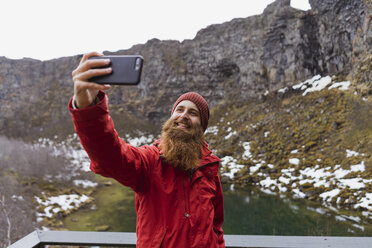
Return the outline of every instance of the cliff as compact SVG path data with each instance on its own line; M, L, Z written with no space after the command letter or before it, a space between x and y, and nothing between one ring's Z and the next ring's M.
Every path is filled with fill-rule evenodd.
M196 91L205 96L212 108L223 102L240 101L252 98L260 98L265 94L304 80L318 74L323 75L337 75L351 80L355 89L366 95L371 94L371 86L370 77L372 33L371 27L372 5L370 0L338 1L326 1L310 0L312 10L303 11L290 7L290 0L277 0L266 8L262 14L233 20L222 24L209 26L199 31L194 39L181 42L169 40L165 41L154 39L142 44L135 45L131 49L114 52L114 54L142 54L145 60L142 82L136 87L114 87L109 93L112 113L119 124L129 130L134 123L142 123L145 130L148 126L145 121L163 121L169 114L170 106L179 94L191 90ZM18 137L33 137L72 133L72 126L66 106L72 92L71 71L76 67L81 57L77 55L43 62L31 59L12 60L0 57L0 129L3 135ZM122 123L122 119L131 120Z

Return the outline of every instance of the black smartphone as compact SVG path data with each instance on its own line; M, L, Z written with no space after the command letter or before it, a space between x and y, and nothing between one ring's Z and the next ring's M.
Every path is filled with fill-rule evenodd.
M99 68L112 67L112 73L104 76L93 77L89 79L90 82L94 82L100 84L104 84L127 85L134 85L139 84L141 77L142 70L143 64L143 57L139 55L111 55L107 56L93 56L88 59L110 59L111 63L107 66Z

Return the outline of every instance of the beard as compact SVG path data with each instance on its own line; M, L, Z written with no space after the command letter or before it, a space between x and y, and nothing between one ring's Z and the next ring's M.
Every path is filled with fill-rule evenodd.
M179 168L185 171L191 171L199 165L199 161L201 156L201 148L204 143L204 133L200 124L194 125L188 121L180 121L170 119L163 125L160 145L160 149L162 153L162 157L166 160L165 161L171 164L175 167ZM177 123L181 122L185 124L190 128L188 130L184 130L177 127Z

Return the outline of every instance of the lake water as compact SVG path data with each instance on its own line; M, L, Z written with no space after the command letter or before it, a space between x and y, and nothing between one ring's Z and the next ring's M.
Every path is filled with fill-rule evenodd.
M332 236L372 236L372 221L364 219L357 212L347 211L342 211L331 208L327 208L318 203L311 202L301 199L293 199L286 197L267 194L260 191L254 188L250 189L241 189L225 185L224 193L225 220L223 227L225 234L268 235L292 235L319 236L323 235ZM116 183L111 186L102 188L96 195L96 199L92 204L65 218L64 223L66 228L70 230L83 231L98 231L135 232L136 216L134 204L134 194L131 190Z

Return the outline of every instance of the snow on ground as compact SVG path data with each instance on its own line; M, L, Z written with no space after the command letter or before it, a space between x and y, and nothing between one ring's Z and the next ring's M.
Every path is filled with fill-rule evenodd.
M262 164L263 163L256 163L256 165L254 166L252 166L249 168L251 173L255 173L256 172L261 168Z
M231 138L232 136L238 134L236 133L238 132L234 131L232 132L231 132L227 135L225 136L225 140L227 140Z
M74 176L79 175L78 171L80 170L86 172L90 171L90 160L86 152L81 145L78 137L76 133L72 135L69 135L65 141L58 143L50 139L44 138L40 138L37 144L33 145L34 149L40 147L44 148L48 147L52 149L52 156L64 156L70 161L71 173ZM140 134L140 136L132 138L131 136L127 134L124 140L128 143L132 145L137 147L143 145L150 145L154 140L154 136L152 135L145 136Z
M322 199L323 197L323 201L327 201L329 202L331 201L333 197L337 196L340 192L340 189L336 188L337 189L334 189L330 191L325 192L319 195Z
M235 159L231 156L226 156L222 158L221 159L221 163L222 167L227 167L229 168L229 172L224 172L221 174L230 178L233 178L235 173L239 171L241 171L239 170L245 166L243 165L238 164L236 159Z
M359 154L358 152L347 149L346 150L346 156L347 158L355 156L365 156L365 154L361 153L363 154Z
M209 134L210 132L210 134L217 135L219 130L218 131L218 127L216 126L211 126L207 128L205 132L205 134Z
M372 203L372 193L366 193L366 195L365 196L361 198L360 202L354 206L355 208L362 207L363 207L370 210L372 209L371 207Z
M298 158L290 158L289 161L289 163L295 165L299 165L300 161Z
M69 167L70 175L63 175L68 178L75 177L75 178L79 176L81 171L90 171L90 159L80 143L77 134L69 135L66 140L61 142L56 142L53 140L45 138L40 138L37 143L30 147L34 149L43 148L50 148L53 156L63 156L69 160L69 164L65 165ZM85 195L69 194L71 195L66 195L52 196L44 200L36 195L35 198L38 204L44 206L42 212L37 212L37 220L38 222L42 221L44 217L50 218L62 211L70 210L82 204L90 198ZM152 143L155 138L151 135L147 136L141 135L138 137L133 138L128 135L126 135L125 141L134 146L139 146ZM92 187L96 187L98 183L86 180L77 180L73 180L74 185L84 187L82 188ZM55 136L55 140L59 139ZM49 179L53 181L53 178Z
M282 170L282 174L288 178L293 181L298 181L299 185L303 185L306 183L310 183L317 187L323 186L327 188L334 187L335 189L322 193L320 196L325 201L330 201L339 194L342 189L350 188L351 189L360 190L366 187L370 183L372 182L372 179L354 178L344 178L349 174L353 172L365 172L364 160L360 164L352 165L349 170L341 168L341 165L336 165L333 169L331 166L324 168L322 168L318 165L313 168L308 168L299 171L301 175L297 176L293 176L288 170ZM372 209L372 200L371 205L368 209Z
M363 196L362 190L372 183L372 179L366 179L359 177L348 178L350 173L361 172L365 172L365 163L362 159L359 164L350 165L349 168L343 168L339 165L330 166L323 168L318 165L301 170L298 170L296 175L296 169L290 166L296 167L300 164L301 158L289 158L288 163L289 167L281 170L281 175L278 179L272 178L267 174L260 172L260 168L267 163L263 160L255 160L250 151L250 142L243 142L242 144L244 151L241 159L250 160L255 164L249 167L249 172L252 176L255 174L265 179L260 180L259 184L264 192L269 192L274 193L275 191L284 192L292 191L294 195L301 198L305 198L306 194L300 190L302 185L310 184L316 187L332 188L319 195L325 203L330 202L336 199L340 200L339 195L343 189L353 190L361 193L354 194L357 202L353 208L362 207L372 211L372 193L367 193ZM236 159L230 156L226 156L220 160L223 167L228 167L228 171L221 174L233 178L235 173L245 166L238 164ZM345 157L356 156L361 158L365 155L348 149L345 153ZM298 149L291 151L291 154L298 154ZM275 165L268 164L268 168L274 168ZM317 161L322 162L319 158Z
M252 157L252 155L250 149L250 142L244 142L243 145L244 150L245 150L242 156L243 159L251 159Z
M286 93L284 92L288 91L288 87L284 87L286 88L282 88L277 91L280 93Z
M350 168L352 172L356 172L360 171L361 172L365 172L365 166L364 161L360 161L362 162L359 164L354 165L350 166Z
M322 77L319 75L317 75L313 77L313 78L305 80L305 81L291 87L295 90L299 90L304 91L302 95L304 96L311 92L320 91L324 89L329 85L328 90L335 89L335 88L343 91L345 90L349 90L350 85L351 85L350 81L337 82L333 82L331 77L329 76ZM286 88L280 89L277 91L280 93L284 93L288 90L287 87Z
M64 155L69 159L72 166L78 168L83 171L87 172L90 171L90 160L87 153L86 152L82 147L77 148L79 149L72 149L67 153Z
M90 160L87 154L80 144L79 139L76 133L72 134L74 135L69 135L65 141L60 142L56 142L53 140L45 138L40 138L37 144L34 145L35 148L41 147L44 148L48 148L52 149L52 156L63 156L67 158L71 163L67 166L71 167L71 175L75 176L79 174L78 172L79 170L84 171L90 171L89 167L90 163ZM54 137L57 138L59 137Z
M271 131L267 131L264 133L264 137L267 138L269 136L270 132Z
M138 147L144 145L151 145L154 141L154 136L152 135L147 136L141 135L139 137L135 137L133 138L129 135L127 133L125 140L128 143L136 147Z
M351 83L349 82L351 81L345 81L341 82L338 82L334 83L329 87L327 88L329 89L338 88L340 90L348 90Z
M87 180L73 180L74 185L78 186L82 186L84 188L92 187L96 187L98 184L98 183Z
M319 91L323 89L331 83L332 81L330 76L323 77L323 78L318 75L309 80L306 80L302 86L302 88L306 88L302 95L304 96L308 93L316 91Z
M77 207L85 202L89 199L89 197L85 195L69 194L71 195L66 195L52 196L44 200L36 196L35 197L36 200L38 204L45 206L45 207L42 212L37 212L37 221L39 222L43 220L43 217L51 218L56 214L63 210L63 211L70 210Z
M17 200L24 201L24 200L23 196L12 195L11 197L13 200Z

